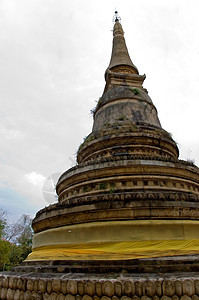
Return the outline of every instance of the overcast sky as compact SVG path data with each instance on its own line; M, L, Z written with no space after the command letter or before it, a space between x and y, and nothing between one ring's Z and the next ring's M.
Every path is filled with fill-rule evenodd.
M14 219L25 213L34 216L38 209L48 205L41 192L45 178L54 173L63 172L75 164L75 154L84 137L90 133L92 126L90 111L96 104L104 89L104 73L109 63L112 45L112 19L115 8L119 11L127 45L132 60L139 70L140 74L146 74L145 85L158 111L162 127L172 134L180 149L180 159L193 160L199 166L199 136L198 132L199 106L199 0L193 0L119 0L85 0L0 0L0 7L0 145L0 207L9 211L9 215Z

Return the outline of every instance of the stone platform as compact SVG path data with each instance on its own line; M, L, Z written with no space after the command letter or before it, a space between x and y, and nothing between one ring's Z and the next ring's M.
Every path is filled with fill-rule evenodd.
M88 263L87 261L77 261L73 262L69 261L35 262L31 266L30 262L24 262L22 266L17 267L11 272L5 272L0 275L0 299L15 300L48 299L87 300L98 299L107 300L131 300L129 299L138 300L199 300L199 255L184 256L168 257L154 259L140 259L124 261L115 261L111 262L105 261L92 261Z
M25 261L19 266L14 268L14 272L39 273L69 273L102 274L108 274L112 273L117 274L135 274L140 273L144 274L149 273L157 273L195 272L199 272L199 255L189 255L185 256L175 256L171 257L151 258L136 259L126 260L97 260L89 261L85 260L77 261L65 260L43 261Z
M8 273L0 277L0 299L17 300L29 300L33 299L42 300L93 300L119 300L117 299L126 300L160 300L199 300L199 276L195 273L180 273L172 274L168 273L164 274L152 274L148 273L144 274L113 274L103 274L97 275L78 273L59 274L55 273Z

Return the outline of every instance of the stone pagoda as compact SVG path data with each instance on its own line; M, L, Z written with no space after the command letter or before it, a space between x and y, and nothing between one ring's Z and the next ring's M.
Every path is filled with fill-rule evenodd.
M199 269L199 169L191 163L177 159L180 151L169 133L162 128L157 114L157 110L143 85L146 75L141 75L129 56L124 37L123 29L116 11L113 33L113 45L110 63L105 72L105 89L93 112L94 121L92 131L80 146L77 155L77 165L61 175L57 184L58 203L49 206L39 211L33 221L34 236L33 250L24 263L2 279L2 289L4 294L14 295L25 295L26 299L50 299L87 300L132 299L143 300L158 299L166 296L164 300L184 298L182 300L199 300L199 278L196 273Z

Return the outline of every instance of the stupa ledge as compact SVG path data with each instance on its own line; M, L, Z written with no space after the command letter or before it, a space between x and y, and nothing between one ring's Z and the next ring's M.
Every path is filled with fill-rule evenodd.
M110 70L107 70L105 75L106 79L106 83L104 91L104 93L110 88L114 86L115 85L134 87L137 87L142 88L143 83L146 77L146 75L141 75L130 73L115 72Z
M123 73L121 68L120 72L116 72L109 69L108 69L105 74L105 78L107 79L107 77L112 75L113 76L117 77L121 77L121 76L125 78L128 77L126 78L131 78L137 81L141 81L143 82L145 80L146 76L146 74L141 75L134 73L128 72L130 73L124 72Z

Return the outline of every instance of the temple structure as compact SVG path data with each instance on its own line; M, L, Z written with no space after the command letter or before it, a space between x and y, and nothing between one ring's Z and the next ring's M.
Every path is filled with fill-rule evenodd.
M105 86L103 94L93 112L94 121L92 131L79 148L77 155L77 165L63 173L57 184L58 203L52 205L39 211L33 221L34 236L33 250L24 263L2 279L1 292L14 297L0 299L22 299L16 297L23 294L26 299L67 299L71 300L90 299L116 300L125 296L125 299L157 299L167 296L164 300L184 298L182 300L199 299L199 279L195 272L199 272L199 170L194 164L178 159L179 153L177 145L169 133L162 128L157 114L157 110L143 85L146 75L141 75L129 56L122 27L116 12L113 34L113 45L110 63L105 73Z
M178 160L178 148L171 135L162 128L158 117L156 108L143 85L145 75L140 75L137 68L131 61L126 45L122 26L116 16L113 32L113 45L110 63L105 73L106 85L102 96L93 112L94 120L92 131L79 148L77 155L78 165L66 171L60 178L57 185L58 203L39 211L33 222L34 236L34 245L32 254L28 257L27 261L50 260L106 260L131 259L145 257L157 257L174 255L193 254L198 252L199 232L199 223L197 219L199 215L199 169L187 162Z

